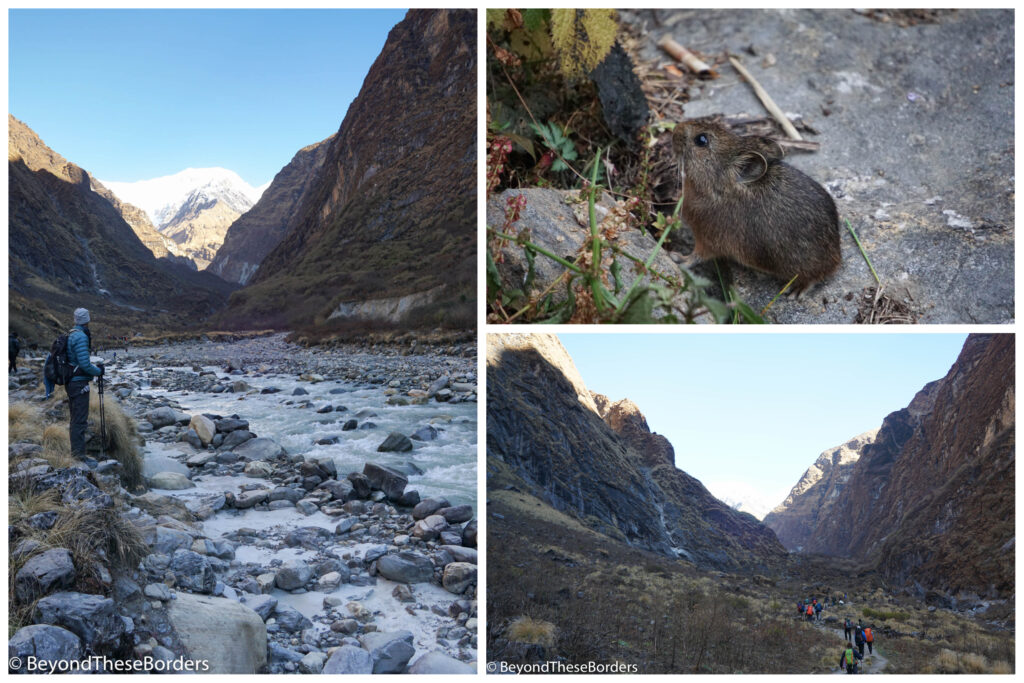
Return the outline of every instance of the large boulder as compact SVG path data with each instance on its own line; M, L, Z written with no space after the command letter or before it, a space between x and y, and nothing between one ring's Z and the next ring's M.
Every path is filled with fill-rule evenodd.
M477 549L457 545L443 545L439 548L448 552L453 557L455 562L466 562L472 564L477 564Z
M383 491L390 500L400 500L408 483L408 478L400 472L390 467L368 462L364 466L363 473L367 478L372 489Z
M415 652L412 632L403 630L395 632L372 632L361 636L359 640L363 646L370 654L373 660L373 673L402 673Z
M335 650L322 669L322 674L369 674L374 673L374 661L369 651L350 645L343 645Z
M271 439L261 437L248 440L234 448L234 453L241 457L251 460L271 460L284 453L284 449L276 442Z
M433 578L433 562L426 556L414 551L403 551L396 554L384 555L377 560L377 569L380 574L390 580L408 584L428 582Z
M417 659L408 669L408 674L432 674L439 675L476 674L476 668L471 664L457 660L437 650L426 653Z
M247 606L230 599L179 593L177 599L169 603L168 618L186 651L188 659L209 661L210 669L203 673L218 674L257 674L267 663L267 634L265 625L259 615Z
M440 536L441 532L448 528L448 524L443 516L435 514L420 520L416 521L412 528L411 535L422 540L427 541L435 540Z
M218 450L226 451L230 450L242 444L255 438L255 434L245 429L240 429L227 433Z
M271 492L267 489L257 489L240 493L235 498L234 506L238 509L245 509L253 507L268 500Z
M32 657L42 661L54 663L80 660L83 653L81 641L77 635L61 627L41 624L37 624L20 628L9 641L9 662L14 663L14 658L19 658L21 666L16 669L9 667L9 672L27 673L27 658Z
M440 509L435 513L444 517L449 524L457 524L469 521L473 518L473 508L469 505L458 505L460 506L448 507Z
M204 415L198 414L191 417L189 427L194 430L204 445L209 445L217 431L216 425L214 421Z
M29 602L38 597L60 589L70 588L74 584L76 572L71 553L63 548L53 548L30 558L15 575L15 596L19 602Z
M329 491L333 500L347 501L355 497L353 483L347 479L328 479L317 486L316 489Z
M131 503L154 517L165 515L184 522L192 522L193 516L184 502L177 498L150 491L142 495L131 498Z
M159 472L148 478L149 486L154 489L169 490L182 490L192 488L196 486L186 475L175 472Z
M240 430L248 430L249 426L249 422L246 420L234 418L224 418L215 421L215 427L217 432L224 433L228 433Z
M85 648L91 650L115 644L121 637L125 630L125 624L117 611L113 600L99 595L86 594L74 592L59 592L46 597L37 603L35 619L37 623L59 626L75 634L81 641Z
M449 502L443 498L432 497L421 500L414 508L412 512L412 516L414 520L419 520L434 514L439 510L450 506Z

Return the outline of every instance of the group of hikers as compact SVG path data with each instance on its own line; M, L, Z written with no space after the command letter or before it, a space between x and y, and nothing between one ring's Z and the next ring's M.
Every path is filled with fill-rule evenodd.
M849 674L857 673L859 661L863 660L865 645L868 649L868 653L873 654L874 633L872 626L865 626L860 619L855 625L848 615L844 621L844 637L846 641L840 657L839 667ZM828 607L833 608L846 603L845 594L842 599L827 597L820 601L816 598L805 600L801 599L797 601L797 610L800 618L805 618L809 622L820 622L822 610Z
M844 634L846 641L840 660L840 668L846 670L848 674L856 674L858 667L858 661L863 659L865 644L869 654L873 654L874 631L872 626L864 626L860 619L855 626L848 616L844 622Z

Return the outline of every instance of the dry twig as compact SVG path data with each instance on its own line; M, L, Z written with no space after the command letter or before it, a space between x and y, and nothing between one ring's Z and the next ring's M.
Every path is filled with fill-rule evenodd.
M756 94L770 114L778 121L783 128L790 139L799 141L803 139L796 129L782 111L758 82L737 59L730 55L728 60L740 74L751 86Z

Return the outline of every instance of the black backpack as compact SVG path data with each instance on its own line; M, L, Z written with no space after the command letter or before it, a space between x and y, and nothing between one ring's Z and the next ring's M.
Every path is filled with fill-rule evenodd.
M47 380L52 382L56 385L66 385L73 377L77 368L68 361L68 334L62 334L55 339L51 346L50 354L44 366L44 375Z

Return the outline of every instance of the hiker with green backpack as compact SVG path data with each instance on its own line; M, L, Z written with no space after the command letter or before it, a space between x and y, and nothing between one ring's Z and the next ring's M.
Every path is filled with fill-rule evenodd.
M839 665L839 669L845 669L848 674L857 674L858 662L863 659L863 655L856 650L851 644L846 643L841 655Z

